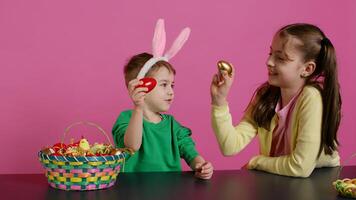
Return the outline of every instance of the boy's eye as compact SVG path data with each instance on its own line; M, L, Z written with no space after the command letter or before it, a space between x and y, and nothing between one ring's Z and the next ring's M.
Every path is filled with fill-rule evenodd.
M284 58L278 56L277 59L280 60L284 60Z

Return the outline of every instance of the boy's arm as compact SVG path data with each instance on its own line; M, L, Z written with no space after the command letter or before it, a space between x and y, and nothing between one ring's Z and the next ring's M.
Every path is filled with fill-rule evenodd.
M133 109L131 118L127 127L126 132L125 130L124 141L125 147L127 147L132 149L135 151L139 150L140 147L142 142L142 137L143 111L141 108L137 108L137 107Z
M128 84L128 91L131 98L134 104L134 108L132 112L132 115L127 128L125 132L124 138L124 142L125 146L134 150L135 151L139 150L140 147L142 142L143 110L144 105L145 105L144 101L146 93L145 93L148 89L145 87L136 87L140 84L142 84L142 82L137 79L132 79Z
M190 164L190 168L194 171L200 170L199 169L201 166L202 165L206 162L204 158L199 155L198 155L190 162L189 166Z
M200 156L195 148L195 144L191 137L191 130L188 128L181 126L178 122L174 120L173 123L173 127L174 133L175 131L177 135L177 139L179 150L181 156L191 168L195 172L195 176L202 179L209 179L212 177L213 171L213 167L211 163L206 161L205 160L202 156Z
M177 136L177 142L181 158L183 158L189 166L192 166L192 164L191 164L195 158L199 156L199 155L195 147L195 144L191 137L191 130L188 128L182 126L176 121L174 121L173 124L173 130Z
M194 171L198 170L199 167L198 164L202 164L206 162L205 161L204 158L198 155L189 163L190 168Z

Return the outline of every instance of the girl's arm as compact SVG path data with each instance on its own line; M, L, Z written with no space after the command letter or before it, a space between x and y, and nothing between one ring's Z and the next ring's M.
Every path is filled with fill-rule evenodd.
M233 126L231 114L229 113L229 109L228 105L222 106L218 106L212 105L211 116L211 121L212 127L216 137L219 144L220 149L224 156L231 156L236 154L243 149L246 145L250 143L252 139L256 136L257 132L257 127L253 121L250 117L250 109L247 110L244 117L236 127Z
M299 130L292 130L292 132L297 134L296 145L292 153L289 155L277 157L270 157L261 155L251 158L247 167L250 169L256 169L282 175L298 177L308 177L312 172L316 165L317 157L319 151L321 139L322 107L322 99L318 90L314 88L305 88L300 98L302 98L300 104L296 109L298 120L298 127L293 128Z
M257 133L257 129L253 122L249 116L249 112L246 112L245 116L238 126L234 127L232 123L232 118L229 112L228 104L226 100L234 79L235 74L235 70L233 67L230 77L226 71L219 72L219 73L214 75L210 88L212 105L211 116L211 121L212 127L218 141L220 148L221 152L226 156L233 155L237 153L247 145Z

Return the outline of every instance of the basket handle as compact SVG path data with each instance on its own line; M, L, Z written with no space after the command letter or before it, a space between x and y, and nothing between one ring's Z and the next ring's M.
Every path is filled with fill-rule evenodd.
M78 121L80 122L76 122L71 124L66 128L62 138L62 141L61 142L63 143L67 134L69 133L70 129L74 127L74 126L83 125L87 125L97 128L105 137L106 135L106 138L109 144L112 145L112 144L107 134L104 130L104 129L100 127L100 126L93 122L85 121Z

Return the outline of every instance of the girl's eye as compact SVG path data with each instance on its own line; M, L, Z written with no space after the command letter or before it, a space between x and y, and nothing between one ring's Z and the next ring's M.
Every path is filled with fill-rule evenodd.
M165 83L161 84L161 86L166 87L167 85L168 84Z
M173 84L170 86L173 88L176 86Z

